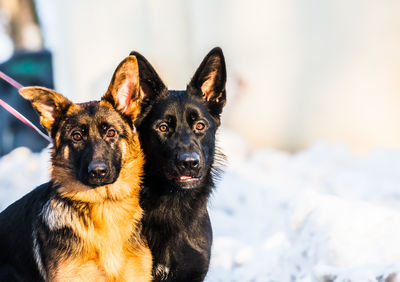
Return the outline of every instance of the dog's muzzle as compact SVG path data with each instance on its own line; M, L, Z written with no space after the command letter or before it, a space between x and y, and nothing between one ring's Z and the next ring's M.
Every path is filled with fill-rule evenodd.
M183 188L191 188L197 184L201 178L201 159L200 155L196 152L192 151L182 152L177 154L175 161L176 172L176 176L173 178L175 182L179 184Z

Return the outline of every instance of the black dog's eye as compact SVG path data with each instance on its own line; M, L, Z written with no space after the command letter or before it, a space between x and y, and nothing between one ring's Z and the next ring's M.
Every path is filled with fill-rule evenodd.
M161 123L163 124L159 125L158 130L159 128L159 131L163 132L167 132L168 130L169 129L167 124L165 123Z
M196 123L195 124L195 130L200 131L204 130L206 127L205 123L204 123L200 121Z
M80 132L74 132L72 135L72 137L73 141L78 142L82 140L83 138Z
M106 134L106 136L111 138L114 137L115 137L116 133L117 132L113 129L109 129Z

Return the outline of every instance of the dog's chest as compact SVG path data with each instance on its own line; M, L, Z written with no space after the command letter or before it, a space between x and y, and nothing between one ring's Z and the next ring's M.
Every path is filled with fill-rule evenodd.
M97 282L102 281L151 281L150 277L152 261L151 255L149 250L139 245L133 246L129 241L122 238L115 234L117 238L111 239L111 237L106 235L103 241L87 241L82 244L80 252L73 256L66 257L59 260L53 272L55 278L49 280L56 281L93 281Z
M67 246L64 241L70 241L69 253L62 251L58 248L54 249L52 257L49 261L53 261L52 265L48 270L48 280L57 281L149 281L151 270L151 252L139 242L131 241L132 236L136 238L134 227L136 212L126 208L125 211L130 211L128 216L116 207L103 206L98 212L93 207L90 216L83 218L74 209L60 205L56 205L53 200L42 213L43 218L52 232L56 233L63 228L68 228L74 234L73 238L65 235L62 242L58 242L59 246Z
M170 272L170 268L168 266L161 264L157 264L155 268L154 267L155 277L156 277L161 280L167 280L169 276Z
M151 281L151 273L152 259L150 250L139 245L132 245L128 240L124 240L116 235L116 239L105 238L101 243L97 241L98 246L92 246L97 242L86 242L80 252L74 256L68 257L64 259L60 259L55 269L52 273L55 274L54 279L49 279L52 281L92 281L96 282L103 281Z
M136 257L125 258L122 262L115 262L115 258L109 258L108 264L116 263L113 265L108 265L101 262L97 259L89 260L85 262L78 260L66 260L59 264L50 275L50 281L91 281L95 282L104 281L149 281L150 277L145 271L139 268L141 264Z

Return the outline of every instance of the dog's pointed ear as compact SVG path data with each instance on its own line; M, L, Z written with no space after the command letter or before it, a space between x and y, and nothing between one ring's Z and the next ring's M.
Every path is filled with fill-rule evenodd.
M133 50L130 54L136 57L138 61L140 81L141 97L142 102L144 107L145 106L155 99L158 96L167 91L167 88L151 64L147 60L144 56L139 53Z
M226 69L225 60L221 48L216 47L208 53L196 71L188 86L188 93L191 95L195 95L200 96L204 103L207 104L212 114L219 116L226 102L226 94L225 87L227 74L226 73Z
M128 56L119 64L114 73L106 93L101 99L106 100L112 104L117 110L133 119L135 119L140 110L139 99L140 101L140 95L139 72L137 60L135 56Z
M29 87L24 87L19 90L19 92L23 98L30 101L35 110L37 111L40 117L40 121L43 127L50 133L56 121L59 121L63 114L73 103L66 98L62 95L50 89L44 87L34 86Z

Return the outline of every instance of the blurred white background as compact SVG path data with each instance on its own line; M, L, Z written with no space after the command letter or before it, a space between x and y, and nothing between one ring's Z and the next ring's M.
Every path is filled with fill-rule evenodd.
M113 0L36 0L45 46L54 53L55 81L57 90L76 101L96 99L103 93L117 64L132 50L140 51L156 68L166 84L172 89L183 89L206 53L215 46L221 46L225 52L229 75L228 86L228 105L224 114L223 124L237 130L255 147L270 146L291 151L302 149L317 141L349 144L356 152L365 152L377 147L400 148L400 81L400 18L398 14L400 2L395 0L379 1L374 0L330 1L308 0L304 1L286 0L275 1L203 0Z

